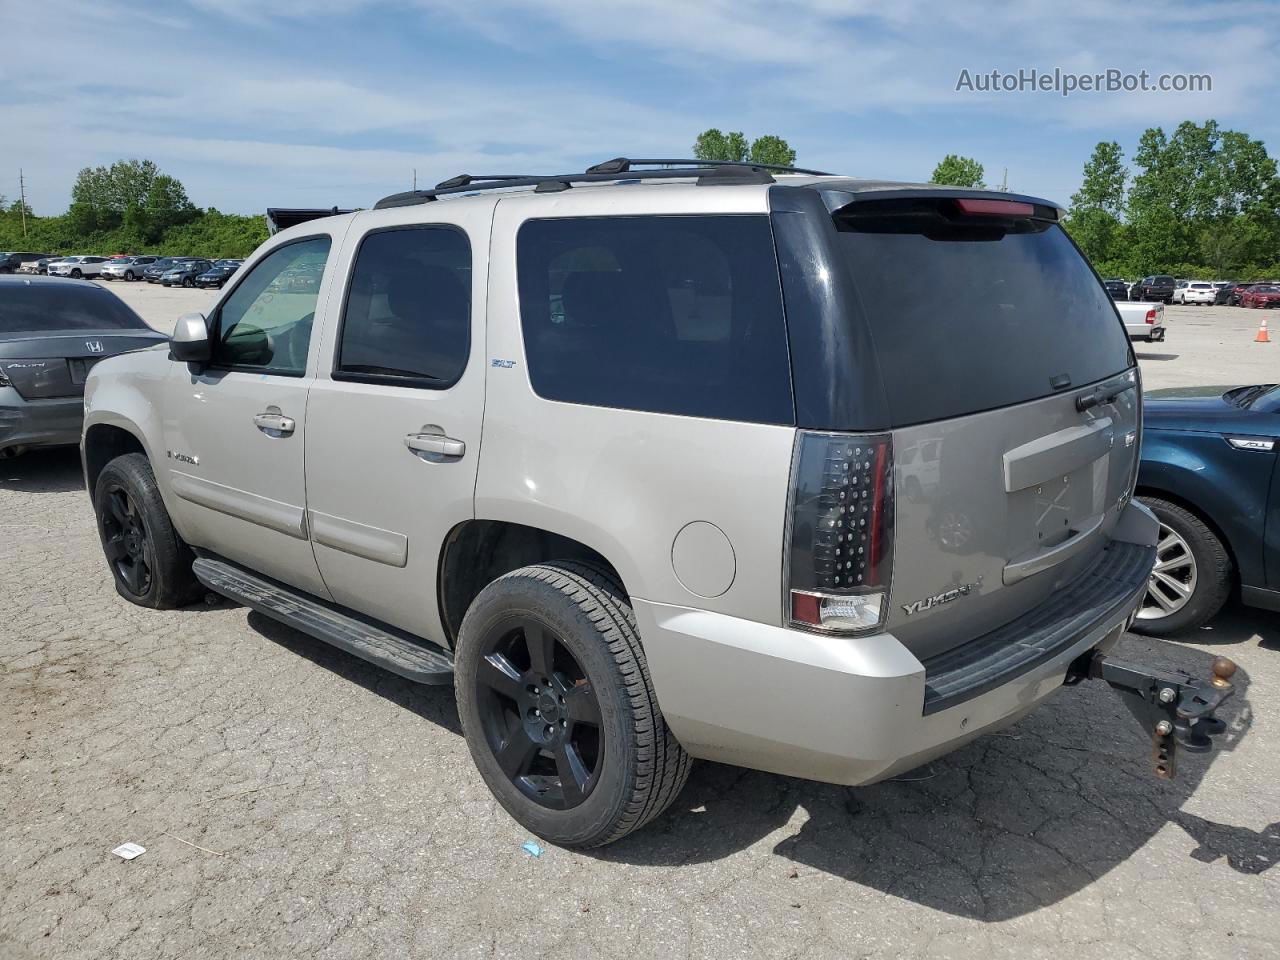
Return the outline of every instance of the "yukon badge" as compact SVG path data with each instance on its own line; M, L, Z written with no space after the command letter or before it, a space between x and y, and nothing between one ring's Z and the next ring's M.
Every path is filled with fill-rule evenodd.
M903 605L903 609L908 616L931 608L939 605L951 602L963 596L967 596L981 584L980 583L968 583L911 603Z

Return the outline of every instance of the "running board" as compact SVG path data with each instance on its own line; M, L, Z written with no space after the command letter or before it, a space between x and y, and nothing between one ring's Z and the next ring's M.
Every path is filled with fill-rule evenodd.
M446 652L387 627L382 627L338 610L289 587L261 577L224 561L201 557L194 562L193 571L198 580L208 589L311 636L415 682L436 685L451 684L453 677L452 661Z

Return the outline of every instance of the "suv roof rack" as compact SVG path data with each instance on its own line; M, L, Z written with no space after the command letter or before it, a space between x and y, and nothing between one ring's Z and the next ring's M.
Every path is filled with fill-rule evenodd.
M625 180L686 178L697 175L697 185L760 184L775 182L770 172L783 172L819 176L831 176L824 172L781 165L681 159L634 159L619 157L589 167L585 172L549 175L478 175L460 174L440 182L433 189L402 192L385 197L374 204L374 210L432 202L443 195L507 188L533 186L536 192L557 192L570 189L573 184ZM653 167L657 169L634 169L637 167Z

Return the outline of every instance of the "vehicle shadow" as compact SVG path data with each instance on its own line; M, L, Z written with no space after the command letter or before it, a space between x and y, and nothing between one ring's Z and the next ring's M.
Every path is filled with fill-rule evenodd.
M714 862L763 844L799 870L816 871L959 916L996 922L1020 916L1070 897L1130 857L1170 821L1182 827L1199 845L1193 856L1204 863L1223 858L1237 872L1259 874L1280 862L1280 824L1254 832L1181 812L1207 771L1214 755L1179 754L1177 779L1161 781L1151 772L1149 743L1118 696L1100 683L1088 682L1063 690L1017 725L982 738L927 766L871 787L846 788L705 762L696 764L689 783L668 812L644 829L606 848L582 851L583 855L620 864L672 866ZM416 685L252 611L247 623L263 637L453 733L462 734L451 688ZM1214 653L1128 634L1115 653L1148 666L1208 677ZM1228 730L1216 740L1218 750L1233 750L1252 727L1247 675L1240 669L1235 678L1236 693L1220 712Z
M634 864L671 865L713 861L763 842L788 862L955 915L994 922L1010 919L1055 903L1082 889L1134 854L1170 821L1181 825L1199 844L1196 860L1223 858L1239 872L1258 873L1276 864L1280 850L1276 824L1257 833L1182 814L1181 809L1208 770L1213 756L1179 753L1177 779L1162 782L1150 770L1150 744L1118 696L1098 682L1065 689L1017 725L978 740L955 753L895 779L869 787L845 788L791 779L714 764L700 764L671 811L653 825L609 847L587 853L603 860ZM1213 654L1155 640L1127 636L1117 654L1143 663L1207 678ZM1229 729L1218 740L1219 749L1232 750L1249 731L1248 678L1238 671L1235 695L1220 712Z
M14 458L0 460L0 490L28 493L63 493L84 490L84 480L81 468L78 447L66 446L32 450Z
M462 734L452 686L427 686L409 681L322 641L311 637L255 611L247 611L249 626L263 637L352 683L357 685L458 735Z
M1280 651L1280 614L1244 606L1238 599L1233 598L1224 608L1222 612L1201 628L1179 636L1176 639L1204 645L1222 645L1251 642L1256 636L1261 648Z

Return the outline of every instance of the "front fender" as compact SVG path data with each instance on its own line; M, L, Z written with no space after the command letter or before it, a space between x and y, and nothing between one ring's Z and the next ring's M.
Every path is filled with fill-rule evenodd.
M179 533L186 536L180 525L180 511L173 510L173 495L169 487L168 472L157 466L164 458L161 399L165 380L171 371L172 364L167 355L167 344L154 348L109 358L94 367L86 381L84 404L84 422L80 446L87 487L89 483L89 461L87 441L94 427L107 426L122 430L137 440L151 463L162 498Z

